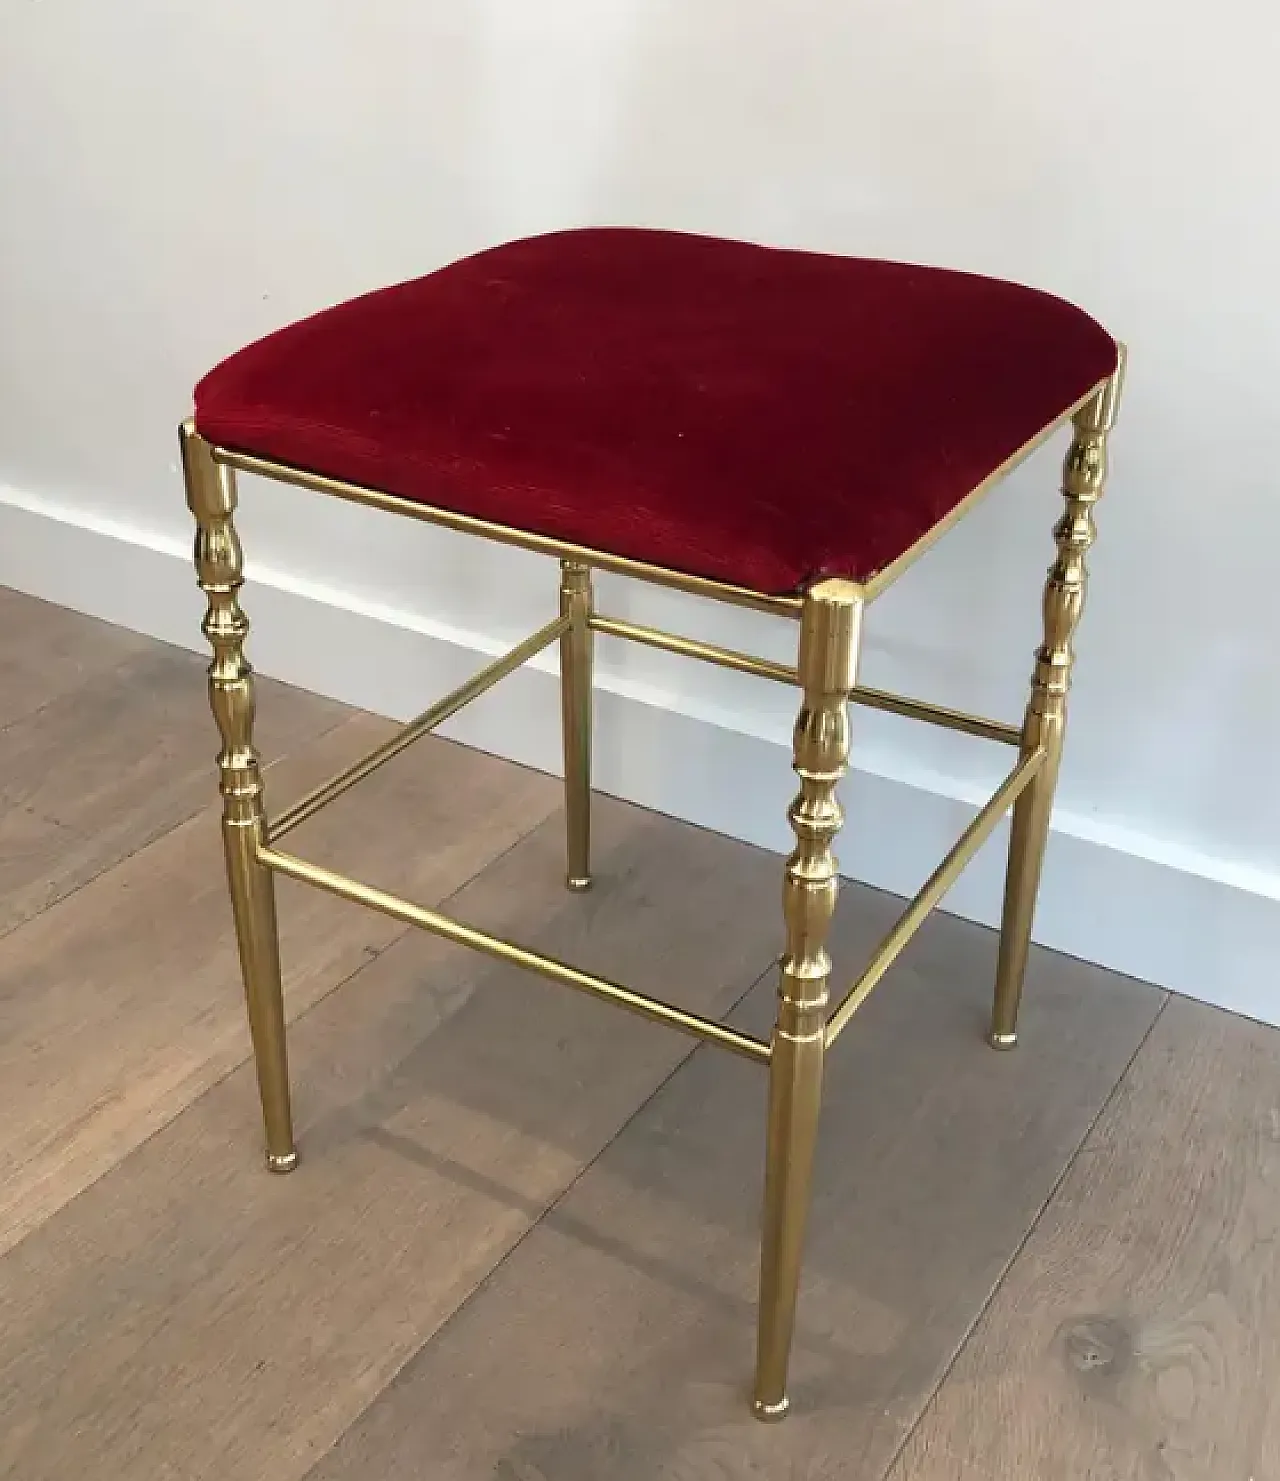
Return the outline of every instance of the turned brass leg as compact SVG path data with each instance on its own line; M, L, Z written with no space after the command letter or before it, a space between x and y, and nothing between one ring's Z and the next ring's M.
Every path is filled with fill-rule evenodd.
M217 465L191 423L180 429L188 502L197 522L195 557L198 581L209 600L203 630L214 652L209 671L210 702L223 744L219 757L225 855L265 1127L268 1165L275 1172L290 1172L298 1161L292 1130L279 953L273 879L257 853L266 843L263 791L258 755L253 746L254 690L252 670L242 651L249 626L237 598L243 581L241 551L233 520L237 500L233 471Z
M831 579L809 591L801 619L799 670L804 696L794 735L794 766L801 788L788 813L797 844L787 863L783 896L787 941L781 965L777 1020L772 1040L754 1413L763 1420L781 1419L788 1407L786 1388L820 1107L830 960L824 947L838 891L838 866L830 846L843 820L835 790L847 767L849 750L848 695L855 682L861 614L857 589L844 582Z
M1023 725L1022 755L1044 748L1046 762L1015 805L1007 870L990 1041L994 1048L1009 1049L1016 1045L1018 1016L1054 795L1065 734L1067 699L1074 657L1073 638L1084 607L1087 582L1086 558L1096 534L1092 509L1104 492L1107 470L1107 437L1115 423L1124 369L1123 353L1114 378L1075 416L1073 440L1064 464L1063 487L1066 509L1054 532L1059 554L1050 569L1044 595L1044 638L1037 652L1031 694Z
M589 567L564 559L561 564L560 611L573 623L560 639L561 684L564 756L567 859L566 880L569 889L584 890L590 885L590 830L593 634L588 624L592 610L592 581Z

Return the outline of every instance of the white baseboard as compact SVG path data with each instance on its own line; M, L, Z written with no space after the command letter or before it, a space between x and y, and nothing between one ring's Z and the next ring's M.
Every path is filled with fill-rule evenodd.
M1271 1023L1280 1023L1280 878L1234 868L1187 850L1176 851L1138 835L1059 815L1048 852L1036 936L1045 945ZM787 847L784 807L792 789L787 736L767 739L720 719L673 706L669 695L605 677L598 688L594 764L595 783L604 791L771 849ZM254 663L262 672L373 711L407 719L502 648L485 638L251 565ZM194 586L186 545L0 489L0 583L196 650L203 602ZM912 894L973 815L972 799L944 778L889 776L855 767L845 800L851 823L842 842L842 864L850 876L895 893ZM444 732L464 742L543 770L559 771L558 702L553 655L545 655L503 683L501 701L486 697L451 721ZM1004 833L997 832L947 898L946 909L986 924L994 923L999 907Z

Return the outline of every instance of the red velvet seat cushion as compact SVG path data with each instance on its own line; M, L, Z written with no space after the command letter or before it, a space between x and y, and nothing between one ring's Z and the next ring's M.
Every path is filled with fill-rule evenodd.
M1108 334L1078 308L1028 288L957 272L778 249L669 232L613 228L569 231L511 243L319 313L243 349L208 374L196 389L196 427L211 442L457 511L768 593L792 592L817 574L867 579L912 546L992 471L1115 369L1117 349Z

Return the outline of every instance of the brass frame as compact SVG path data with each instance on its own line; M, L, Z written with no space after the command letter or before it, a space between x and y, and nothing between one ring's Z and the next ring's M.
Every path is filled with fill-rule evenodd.
M1027 444L905 555L865 584L829 578L794 596L769 596L418 503L205 442L189 420L180 429L188 502L196 520L196 576L209 601L204 629L212 648L210 699L223 744L219 756L226 860L265 1126L268 1166L281 1173L296 1166L272 877L277 872L564 984L769 1067L769 1084L759 1318L754 1410L759 1419L780 1419L788 1407L786 1387L826 1053L1009 809L1013 819L991 1036L996 1048L1012 1047L1064 730L1073 636L1083 608L1086 555L1095 535L1092 512L1105 484L1107 436L1114 425L1124 370L1123 350L1118 370ZM539 652L560 644L566 801L566 883L572 890L589 887L593 639L597 632L800 688L802 696L792 747L799 788L788 814L796 842L784 871L785 950L781 958L776 1023L768 1042L553 959L280 850L280 839ZM253 747L253 676L243 650L249 625L239 604L243 562L234 526L237 469L560 558L560 615L403 727L396 735L268 821L258 754ZM863 610L986 491L1068 419L1075 427L1064 470L1065 513L1054 531L1059 553L1049 573L1030 701L1021 728L856 683ZM904 911L835 1009L829 1012L827 935L840 882L832 845L843 820L836 791L848 765L850 702L1019 748L1017 764ZM799 620L798 660L794 667L599 614L593 603L593 568Z

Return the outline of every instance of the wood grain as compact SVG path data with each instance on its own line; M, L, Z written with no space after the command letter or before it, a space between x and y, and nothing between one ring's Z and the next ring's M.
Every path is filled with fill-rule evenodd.
M1187 1000L1173 999L924 1419L894 1481L951 1478L950 1454L1002 1481L1032 1476L1044 1481L1096 1476L1118 1481L1258 1481L1280 1475L1280 1069L1280 1034Z
M213 806L10 934L0 955L0 1249L14 1242L154 1131L249 1053L219 837L217 808ZM546 816L560 800L555 781L433 738L380 772L295 834L298 850L430 904L444 898ZM330 991L404 930L397 923L282 881L280 910L288 1008L294 1015ZM376 744L394 727L370 717L354 717L270 773L268 791L287 793L312 785ZM240 1151L255 1162L258 1136L250 1131Z
M887 1481L997 1481L995 1474L987 1471L971 1461L961 1460L946 1450L939 1437L923 1427L913 1432L888 1474Z
M26 920L207 806L216 796L216 731L208 708L203 659L160 643L154 644L99 673L0 731L0 933ZM351 712L335 702L262 679L258 739L267 763L331 728Z
M123 1481L168 1477L283 1481L302 1476L690 1050L689 1040L512 969L416 934L402 938L297 1023L293 1037L302 1166L287 1180L260 1171L249 1068L229 1076L0 1261L0 1473L30 1481L91 1473ZM597 890L579 897L564 891L562 820L556 816L489 869L452 904L465 918L713 1013L742 993L777 946L777 861L740 845L602 799L596 811Z
M1021 1052L999 1057L981 1043L995 950L991 934L942 916L925 928L901 966L842 1039L832 1061L793 1385L795 1412L784 1426L760 1426L747 1413L757 1260L764 1079L753 1067L701 1048L312 1472L311 1481L418 1478L560 1481L767 1477L771 1479L882 1475L1158 1010L1162 994L1070 960L1035 954ZM848 890L837 923L837 944L845 961L864 954L900 906L867 890ZM772 983L754 991L745 1016L759 1028L772 1013Z
M151 639L0 586L0 729L37 710L59 696L75 691L89 679L154 646Z

